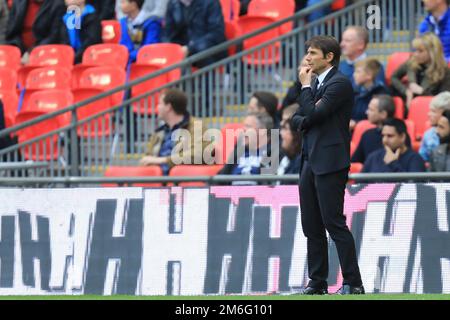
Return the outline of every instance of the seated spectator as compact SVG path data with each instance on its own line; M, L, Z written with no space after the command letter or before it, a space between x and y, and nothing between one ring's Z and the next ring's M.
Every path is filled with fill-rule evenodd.
M120 44L124 45L128 48L129 54L129 62L135 62L137 57L138 52L141 47L150 44L160 42L161 24L161 20L158 18L148 18L142 23L137 23L136 21L143 7L144 0L121 0L121 7L126 17L120 19L121 29L121 37Z
M432 32L439 36L444 50L444 55L447 61L450 62L450 13L449 0L425 0L423 1L425 8L429 13L422 22L419 26L419 33L423 34L427 32Z
M385 172L425 172L425 164L422 158L409 147L406 145L407 134L407 130L405 122L399 119L392 118L385 121L382 128L382 140L384 148L379 149L370 154L364 164L362 172L366 173Z
M327 7L322 7L324 8L314 10L308 17L308 22L311 22L322 18L331 13L331 6L325 6ZM320 0L307 0L307 4L306 7L310 7L318 4L322 1Z
M13 4L9 13L8 22L6 28L6 44L17 46L23 54L32 50L35 46L58 43L58 26L61 21L57 18L63 16L65 12L65 7L63 1L47 0L14 0Z
M151 137L148 146L148 153L140 161L140 165L160 165L165 176L169 173L170 168L177 164L203 164L203 150L206 146L207 142L203 141L203 133L205 130L202 121L191 116L187 110L187 96L181 91L177 89L169 89L160 95L158 107L158 116L165 124L159 127ZM180 141L173 141L172 136L179 133L178 129L184 129L189 131L190 144L188 143L190 150L184 150L185 143L182 138ZM201 159L202 163L197 163L196 159ZM200 135L197 134L200 128L202 130ZM187 159L189 163L185 163L183 159ZM198 131L193 131L196 127Z
M298 104L294 104L284 109L282 117L280 133L281 137L281 145L282 155L280 163L277 171L277 175L292 174L297 174L300 172L301 160L301 137L298 133L291 130L289 119L291 118L298 108Z
M364 163L370 154L383 146L382 141L382 126L385 121L394 117L395 111L395 104L393 98L388 95L375 95L368 104L367 115L368 121L376 126L375 128L369 129L363 134L359 143L351 159L351 162L357 162Z
M7 22L8 24L9 9L6 1L4 0L2 1L0 1L0 44L4 44L5 42L6 36Z
M221 5L218 0L170 0L168 4L165 22L163 42L167 42L176 43L182 45L185 57L190 56L208 49L226 41L225 34L224 20ZM196 67L202 67L226 57L226 50L220 53L202 60L195 64Z
M348 26L342 34L342 40L340 44L343 56L346 57L340 61L339 70L352 81L355 92L359 92L360 88L355 82L353 76L355 63L368 57L366 51L369 40L369 36L368 32L365 28L358 26ZM385 76L383 67L381 66L376 78L376 82L385 84Z
M430 171L434 172L443 171L450 171L449 151L450 135L450 110L445 110L442 115L439 119L436 129L439 139L439 145L432 152L430 158Z
M257 113L265 113L269 115L272 119L274 123L274 128L279 128L279 121L277 118L278 99L273 93L262 91L254 92L249 102L247 110L248 112Z
M145 21L150 18L157 18L164 19L166 14L167 6L169 0L144 0L143 6L135 20L137 24L141 24ZM121 0L116 0L116 5L115 7L117 19L122 19L126 15L122 12L121 5Z
M392 86L396 95L402 96L405 101L408 108L412 99L417 96L434 96L441 92L450 90L450 71L444 58L443 53L442 45L438 37L431 33L427 33L414 39L412 43L414 50L413 54L410 59L399 67L392 75ZM402 81L406 75L406 85Z
M59 43L66 44L72 46L75 52L75 63L81 63L84 51L91 45L102 43L102 31L101 22L93 6L89 4L86 4L86 0L65 0L66 6L77 6L81 8L80 24L80 28L77 28L72 25L72 22L79 18L74 16L78 13L74 11L70 11L65 14L63 18L63 23L61 23L59 33Z
M376 80L377 75L381 69L381 63L377 60L373 58L369 58L355 62L355 71L353 75L355 84L360 87L360 91L356 94L354 107L352 113L350 124L350 129L352 130L358 121L367 119L367 109L369 103L375 95L385 94L389 93L382 82Z
M270 135L271 129L273 129L273 121L271 117L264 113L249 113L244 120L244 135L238 139L238 142L235 147L232 154L223 168L219 171L218 175L260 175L262 169L270 165L268 160L271 152ZM255 182L249 181L243 182L234 182L231 184L256 184Z
M87 3L93 5L98 15L100 20L113 20L116 18L115 9L115 0L88 0Z
M428 118L432 127L425 132L420 146L419 153L425 161L429 161L432 152L439 144L439 137L437 133L436 128L438 121L442 115L445 110L450 110L450 91L445 91L436 96L431 100L430 107L428 114Z

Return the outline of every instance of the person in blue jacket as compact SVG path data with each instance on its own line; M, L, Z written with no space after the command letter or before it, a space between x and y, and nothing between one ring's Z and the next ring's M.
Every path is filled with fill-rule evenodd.
M121 37L120 44L125 45L128 49L130 54L129 59L130 62L135 62L140 48L146 45L160 42L161 30L161 19L157 17L150 17L143 21L137 19L138 16L144 5L144 0L121 0L121 10L126 16L120 19L121 29Z

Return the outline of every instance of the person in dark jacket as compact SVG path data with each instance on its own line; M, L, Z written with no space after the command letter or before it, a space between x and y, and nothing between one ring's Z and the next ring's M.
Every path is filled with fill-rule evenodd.
M142 23L136 20L143 8L144 0L121 0L121 9L127 17L120 19L121 29L121 37L120 44L124 45L128 48L129 54L129 62L135 62L140 48L146 45L160 42L161 26L161 20L157 18L148 18Z
M84 51L91 45L102 43L102 30L101 23L94 7L90 4L86 4L86 0L65 0L67 7L78 6L81 10L80 22L77 26L77 12L69 10L62 18L62 21L59 28L59 41L60 43L69 45L73 47L75 52L75 63L81 63Z
M11 8L6 29L6 44L17 46L21 50L22 54L29 52L36 46L58 43L58 27L59 23L58 18L63 16L65 11L64 1L60 0L15 0Z
M380 62L373 58L366 58L368 59L361 60L355 63L355 70L353 74L355 84L360 87L360 91L355 96L355 102L352 113L350 124L350 129L353 130L357 122L367 119L367 113L368 105L374 95L388 94L389 92L382 82L377 81L377 77L382 67Z
M364 165L362 172L366 173L385 172L423 172L426 170L424 161L421 156L406 145L407 130L405 122L400 119L393 118L385 121L382 129L383 143L384 148L375 151L369 156Z
M450 139L450 110L446 110L439 119L436 128L437 136L438 134L440 144L431 152L430 161L430 171L435 172L450 171L450 151L449 147Z
M116 18L115 7L115 0L88 0L87 3L93 5L98 15L100 20L112 20Z
M208 49L226 41L225 35L224 20L220 3L218 0L169 0L165 21L163 42L177 43L183 46L183 50L186 57L190 56ZM195 66L202 67L222 59L226 56L226 51L199 61Z

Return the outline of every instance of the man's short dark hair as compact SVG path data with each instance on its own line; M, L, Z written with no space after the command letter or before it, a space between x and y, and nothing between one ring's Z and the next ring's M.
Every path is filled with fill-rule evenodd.
M187 104L188 100L186 95L185 94L185 93L180 90L176 89L169 89L163 92L163 100L165 104L171 104L172 108L173 108L174 112L180 115L184 115L187 114Z
M394 127L398 135L406 134L404 135L407 136L407 128L405 123L403 120L395 118L387 118L383 123L383 127L386 126L390 126Z
M141 10L145 1L146 0L128 0L130 3L134 2L138 6L139 10Z
M314 48L319 49L323 52L324 58L329 53L333 53L334 56L331 64L336 67L339 65L341 54L341 50L339 42L335 38L331 36L315 36L305 43L307 48L311 47Z
M445 110L442 114L443 117L447 118L447 119L450 125L450 110Z
M379 112L385 111L387 114L387 118L393 118L395 114L395 104L394 99L389 95L385 94L382 94L378 95L374 95L372 99L377 99L378 101L378 108Z
M277 111L278 105L278 99L273 93L264 91L259 91L253 93L252 97L256 98L258 107L260 108L264 108L267 113L273 118L271 119L275 119Z

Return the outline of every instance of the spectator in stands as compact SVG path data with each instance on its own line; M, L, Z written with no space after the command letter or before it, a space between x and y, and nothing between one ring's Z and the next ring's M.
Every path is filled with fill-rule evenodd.
M167 6L169 0L145 0L142 9L139 13L135 20L137 24L141 24L145 21L150 18L157 18L164 19L166 14ZM122 19L125 15L121 8L121 0L116 0L116 6L115 10L116 10L117 19Z
M430 170L435 172L440 171L450 171L449 151L450 135L450 110L445 110L442 115L439 119L436 129L439 139L439 145L432 152L430 158Z
M0 44L4 44L5 43L6 31L9 13L9 9L6 0L0 0Z
M316 10L308 16L308 22L311 22L319 19L324 17L330 13L331 13L331 7L329 6L327 6ZM305 6L310 7L318 4L322 1L320 0L307 0L307 5Z
M432 151L440 144L439 139L436 128L439 120L445 110L450 110L450 91L440 93L431 100L428 116L429 121L432 127L425 132L420 146L419 153L425 161L429 161Z
M100 20L112 20L116 18L115 9L115 0L88 0L87 3L93 5L98 15Z
M262 168L266 167L270 164L268 160L271 152L270 133L271 129L273 129L273 121L271 117L265 113L249 113L244 120L244 135L238 139L238 141L231 156L234 157L227 160L227 162L218 174L223 175L260 175ZM254 182L244 181L246 182L233 182L233 184L257 184Z
M350 129L352 130L358 121L367 119L367 110L369 103L375 95L385 94L389 93L384 84L376 79L382 67L381 63L377 60L373 58L369 58L357 61L355 64L355 70L353 76L355 84L360 87L360 90L355 97L355 102L350 123Z
M14 0L12 7L9 13L8 22L6 28L6 44L17 46L21 50L22 54L29 52L36 46L50 44L58 43L58 28L60 21L58 17L62 17L65 11L65 7L63 1L47 0ZM26 61L27 54L24 58Z
M369 129L363 134L359 143L351 159L351 162L357 162L364 163L370 154L383 146L382 141L382 127L385 120L393 118L395 113L395 104L393 98L388 95L375 95L369 103L367 111L367 115L368 121L376 126L375 128Z
M291 118L298 108L298 104L294 104L289 106L283 110L282 117L280 133L281 137L281 143L282 155L280 163L277 172L278 175L289 174L297 174L300 172L301 162L301 137L298 133L291 130L289 119Z
M142 23L137 19L143 7L144 0L121 0L121 9L127 16L121 19L120 18L121 30L121 37L120 44L124 45L128 48L129 54L129 62L135 62L137 57L138 51L142 46L160 42L161 24L161 20L158 18L148 18Z
M183 50L186 57L206 50L214 46L226 41L225 35L224 20L221 5L218 0L169 0L165 21L163 42L168 42L177 43L183 46ZM226 50L220 53L206 58L200 61L195 66L202 67L222 59L226 56Z
M438 37L432 33L426 33L414 39L412 43L414 50L413 54L410 59L399 67L392 75L392 85L395 95L401 95L405 101L408 108L412 99L417 96L434 96L441 92L450 90L450 71L444 58L443 53L442 45ZM402 80L406 75L406 85Z
M64 21L60 24L59 43L66 44L72 46L75 52L75 63L81 63L84 51L91 45L102 43L102 31L101 22L96 12L95 8L84 0L65 0L67 7L74 6L81 8L80 24L80 28L75 27L73 22L77 20L76 11L68 11L62 19Z
M203 164L203 152L207 142L203 141L203 133L205 130L202 121L191 116L187 110L187 96L181 91L177 89L169 89L160 95L158 107L158 116L165 124L159 127L151 137L148 146L148 153L140 161L140 165L160 165L165 175L168 175L170 169L176 164ZM189 131L188 137L182 136L180 141L173 140L173 136L180 134L179 129L184 129ZM190 149L185 151L184 147L186 138L190 139L188 145ZM202 163L197 163L200 158ZM185 163L184 160L185 160L191 163Z
M444 55L448 63L450 60L450 0L423 0L426 9L429 13L422 22L419 26L419 33L423 34L427 32L432 32L436 34L440 39L443 46Z
M279 128L279 121L277 118L278 99L273 93L262 91L254 92L249 102L247 111L257 113L267 113L272 119L274 123L274 128Z
M342 35L342 40L340 44L342 52L346 59L341 59L339 70L351 80L355 91L357 92L361 89L355 84L353 76L354 70L354 66L357 61L362 60L368 57L366 50L369 40L369 36L368 31L364 28L360 26L348 26L345 30ZM376 82L386 83L385 82L384 70L382 66L376 78Z
M385 121L382 128L382 140L384 148L379 149L370 154L364 164L362 172L366 173L383 172L425 172L425 164L422 158L406 144L407 134L407 128L405 122L400 119L392 118Z

